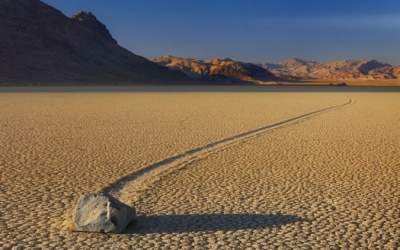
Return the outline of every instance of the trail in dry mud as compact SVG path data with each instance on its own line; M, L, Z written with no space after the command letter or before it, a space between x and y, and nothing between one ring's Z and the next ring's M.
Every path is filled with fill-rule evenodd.
M117 180L101 190L101 192L109 193L119 198L123 201L133 205L142 192L146 190L150 185L169 173L183 168L191 163L204 158L211 154L218 152L226 147L245 142L250 139L260 136L265 133L276 129L296 124L305 120L322 114L326 112L333 111L355 103L350 99L344 103L323 108L299 115L285 120L248 131L211 143L195 148L186 151L180 154L167 158L136 171Z

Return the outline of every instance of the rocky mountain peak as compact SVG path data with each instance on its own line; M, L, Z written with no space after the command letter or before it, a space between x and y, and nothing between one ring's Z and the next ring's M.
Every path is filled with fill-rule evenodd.
M92 12L85 11L81 11L79 12L73 16L72 17L72 18L77 20L81 22L86 22L99 23L98 19L96 17Z
M80 11L75 15L71 17L71 19L76 21L82 26L96 33L105 38L115 41L112 36L111 34L105 25L97 19L97 18L92 12Z
M284 64L282 65L293 66L298 66L311 65L317 63L313 61L307 61L302 59L296 58L290 58L281 64Z
M0 0L0 84L5 83L31 84L80 83L89 83L98 84L102 83L123 84L174 81L185 81L190 80L184 74L170 70L133 53L118 45L104 24L99 21L94 14L87 12L80 12L71 18L66 16L60 11L38 0Z
M260 66L255 64L238 61L228 58L220 59L222 58L216 58L206 61L168 56L163 56L153 59L153 61L172 69L182 71L187 75L194 78L204 78L221 80L221 79L234 81L238 82L243 81L247 82L268 81L273 81L278 79L269 71Z
M345 80L364 79L368 80L383 79L396 79L396 74L392 65L380 62L374 59L348 60L342 60L320 63L313 61L308 61L296 58L292 58L281 64L276 65L272 64L265 64L265 67L270 70L276 75L288 79L301 79L305 80L312 79Z
M374 59L370 60L362 60L360 61L360 65L359 67L360 71L364 74L368 74L369 72L369 71L388 66L392 66L391 65L380 62Z

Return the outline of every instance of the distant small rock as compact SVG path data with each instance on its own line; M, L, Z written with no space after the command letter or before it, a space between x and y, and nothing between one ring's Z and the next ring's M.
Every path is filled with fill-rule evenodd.
M93 232L112 233L122 233L128 225L133 221L136 215L135 209L121 202L110 195L103 193L89 193L81 196L78 201L74 210L73 217L74 229L77 231Z

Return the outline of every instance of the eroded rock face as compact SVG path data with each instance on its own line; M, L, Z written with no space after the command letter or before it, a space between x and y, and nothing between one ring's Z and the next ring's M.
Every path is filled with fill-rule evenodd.
M112 233L122 233L128 225L135 219L135 210L127 205L119 201L115 198L109 195L102 193L89 193L81 196L78 201L74 210L73 217L74 229L77 231L93 232Z
M172 69L182 71L188 76L194 78L204 78L221 80L222 79L229 79L235 81L253 82L272 81L276 81L280 79L277 77L268 70L258 65L251 63L247 63L233 60L228 58L224 59L215 58L208 61L197 60L195 59L170 56L162 56L153 59L154 62Z
M295 58L294 58L280 64L272 64L268 63L263 66L268 69L276 75L286 79L300 79L304 80L317 79L344 80L355 80L359 79L368 80L391 79L398 79L398 75L396 75L396 68L389 64L383 63L376 60L345 60L320 63L313 61L307 61Z

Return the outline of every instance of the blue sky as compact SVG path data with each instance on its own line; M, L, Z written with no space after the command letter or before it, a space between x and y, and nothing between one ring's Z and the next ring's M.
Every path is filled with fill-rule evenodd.
M274 62L293 57L323 61L354 58L373 58L400 65L400 0L394 0L120 0L116 1L104 0L45 0L45 2L59 9L69 16L81 10L92 11L100 20L106 24L120 44L138 54L148 57L171 54L186 57L194 57L204 59L216 57L228 57L240 60L259 63L269 61Z

